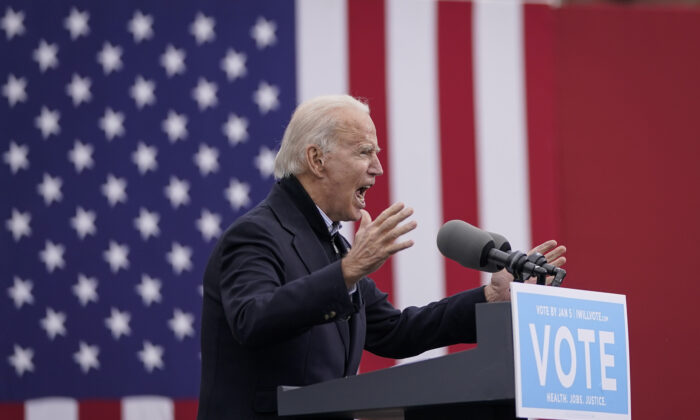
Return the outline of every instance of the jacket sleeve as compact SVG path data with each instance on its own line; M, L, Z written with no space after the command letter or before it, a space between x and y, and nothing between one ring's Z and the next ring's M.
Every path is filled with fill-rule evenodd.
M280 244L281 238L277 238L259 223L246 222L235 226L228 232L216 251L219 260L216 266L222 303L227 321L235 339L245 346L259 346L285 340L301 333L313 326L326 322L334 321L337 317L349 315L354 309L343 279L339 260L311 273L295 278L287 278L285 257L289 258L289 244Z
M368 279L363 285L363 295L366 305L367 330L365 348L373 353L384 357L399 358L414 356L431 349L459 343L476 342L475 304L486 301L482 287L465 291L422 307L409 307L401 311L393 307L387 298L387 294L377 289L373 282Z

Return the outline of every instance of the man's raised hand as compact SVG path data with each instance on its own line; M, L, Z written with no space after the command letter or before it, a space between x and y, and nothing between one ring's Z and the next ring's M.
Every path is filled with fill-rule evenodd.
M392 255L413 245L413 240L398 241L400 237L416 228L418 222L412 221L401 223L413 214L413 209L405 206L401 202L395 203L385 210L373 221L367 211L361 210L362 217L352 248L341 262L342 271L348 290L363 277L375 271Z

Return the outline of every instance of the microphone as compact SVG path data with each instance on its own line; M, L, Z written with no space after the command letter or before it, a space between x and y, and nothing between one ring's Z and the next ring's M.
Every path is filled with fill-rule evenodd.
M492 272L496 272L503 268L499 266L497 261L490 265L489 252L496 247L493 237L487 232L477 228L461 220L452 220L445 223L440 229L437 236L437 247L444 256L457 262L465 267L481 271Z
M505 268L514 275L517 281L523 281L532 276L538 276L538 283L543 284L545 275L555 275L556 286L560 285L566 272L562 269L547 263L546 258L539 253L535 253L529 256L521 251L511 251L511 247L506 238L499 234L487 232L460 220L451 220L444 224L438 233L437 244L440 251L444 256L451 259L468 268L489 272L496 272Z
M494 242L494 248L507 253L511 250L511 246L507 239L503 236L497 233L493 232L486 232L493 238ZM498 265L492 262L488 265L490 269L494 269L496 271L487 271L490 272L501 271L505 267L502 265Z

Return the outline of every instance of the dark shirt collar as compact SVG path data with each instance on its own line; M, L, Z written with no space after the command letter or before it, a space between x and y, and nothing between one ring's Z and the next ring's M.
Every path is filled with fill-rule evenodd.
M317 236L324 241L330 240L330 235L328 226L320 214L319 209L306 191L302 185L294 175L290 175L278 181L280 186L290 197L295 206L300 210Z

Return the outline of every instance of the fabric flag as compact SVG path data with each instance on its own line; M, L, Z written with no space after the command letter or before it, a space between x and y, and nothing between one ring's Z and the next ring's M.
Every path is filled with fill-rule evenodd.
M538 222L532 203L549 208L541 196L551 192L549 165L532 165L533 149L546 162L550 141L547 76L531 81L532 72L546 76L551 8L510 1L487 3L422 1L322 0L177 3L155 0L147 2L0 2L0 150L4 159L0 171L0 220L0 285L6 300L0 307L0 419L193 419L199 383L199 327L201 307L201 279L209 253L224 228L266 196L272 183L272 160L295 104L319 94L346 93L367 99L377 128L385 174L368 194L368 209L373 217L396 200L413 207L420 227L411 235L417 245L391 259L373 278L398 307L420 305L481 283L479 276L443 259L435 247L435 236L443 221L458 218L507 235L516 248L528 248L534 238L552 234L553 222ZM392 366L395 362L366 354L360 371ZM465 347L429 351L422 359ZM525 94L533 86L539 93L536 101ZM538 192L528 192L534 178L538 183ZM532 41L543 49L527 48Z

